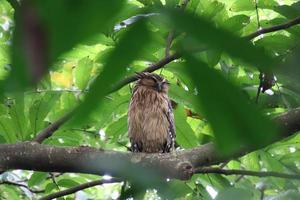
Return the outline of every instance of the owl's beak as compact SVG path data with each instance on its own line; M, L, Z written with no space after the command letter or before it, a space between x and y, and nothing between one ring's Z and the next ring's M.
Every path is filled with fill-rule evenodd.
M163 91L162 90L162 83L157 83L156 86L156 90L159 92Z

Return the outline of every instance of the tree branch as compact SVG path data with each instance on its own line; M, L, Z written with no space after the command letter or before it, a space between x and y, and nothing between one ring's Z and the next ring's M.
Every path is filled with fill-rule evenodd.
M52 136L53 133L62 125L72 117L74 111L72 111L66 114L62 117L60 118L38 133L36 137L32 140L34 142L41 143L46 139L51 136Z
M243 38L250 40L251 40L257 37L258 36L263 34L277 31L287 29L293 26L300 24L300 17L298 17L294 19L285 23L278 25L273 26L268 28L261 29L248 35Z
M273 177L289 179L296 179L300 180L300 174L290 174L275 172L267 171L269 172L262 172L245 170L231 169L233 170L227 169L216 168L208 167L202 167L195 170L194 169L194 174L205 174L209 173L227 175L241 175L261 177Z
M154 72L154 71L159 69L163 67L173 61L177 59L181 58L181 54L177 53L174 53L173 55L167 56L156 63L152 65L151 65L143 70L142 72ZM114 85L111 91L112 92L116 91L126 85L137 80L137 76L135 75L131 76L130 76L117 83L118 84Z
M28 187L27 185L19 183L8 181L1 181L0 184L3 184L16 186L25 188L31 192L32 193L42 193L46 191L44 190L35 190Z
M122 180L115 178L113 178L109 180L98 180L85 183L81 184L82 185L75 186L71 188L54 193L50 194L39 199L41 200L49 200L57 198L71 194L72 194L79 191L92 187L99 185L110 183L122 182L120 181Z
M210 143L191 149L164 154L154 154L136 153L112 151L86 147L78 147L66 148L43 145L37 143L27 142L13 144L0 144L0 170L20 169L51 172L64 172L85 173L101 175L108 174L115 177L128 178L128 174L132 174L133 170L135 174L142 173L140 169L154 169L157 171L153 174L159 174L165 177L181 179L189 179L195 169L201 167L224 162L230 159L244 155L256 149L243 149L236 154L230 157L220 156L214 144ZM280 137L274 138L274 142L292 135L296 132L300 130L300 108L297 108L274 118L274 121L281 127L282 131Z

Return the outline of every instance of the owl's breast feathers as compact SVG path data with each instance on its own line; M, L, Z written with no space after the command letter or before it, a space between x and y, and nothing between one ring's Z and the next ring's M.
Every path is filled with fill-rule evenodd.
M141 86L134 91L129 108L128 117L128 133L129 137L132 147L132 151L137 152L157 153L158 152L169 152L173 145L174 144L175 136L174 120L173 117L172 108L166 93L160 93L154 90Z

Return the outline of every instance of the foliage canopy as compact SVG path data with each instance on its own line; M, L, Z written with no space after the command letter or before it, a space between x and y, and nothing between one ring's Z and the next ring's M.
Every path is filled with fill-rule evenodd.
M259 171L274 171L282 173L300 174L299 153L300 137L297 135L265 147L278 137L279 129L271 120L274 116L300 106L299 57L300 26L298 22L264 34L259 31L285 23L300 17L300 1L292 0L225 0L89 0L42 0L30 1L0 0L0 92L1 96L0 109L0 144L9 144L33 140L38 133L67 113L72 112L73 116L71 120L64 124L50 137L42 143L54 146L88 146L110 150L127 151L127 112L135 73L164 61L156 71L168 79L171 84L169 95L175 105L174 110L177 136L176 141L181 149L190 149L214 141L223 156L231 156L244 147L257 150L238 158L234 157L222 165L224 169L235 169ZM295 199L299 196L300 180L271 177L255 177L239 175L225 176L221 174L204 174L194 174L189 181L169 180L167 185L159 184L160 189L149 185L152 179L145 174L139 180L145 185L139 185L129 180L86 189L58 199L113 199L131 197L149 199L171 198L175 199ZM35 199L94 180L98 180L99 176L87 174L63 173L54 173L20 170L10 170L0 174L0 199ZM127 169L122 176L142 176ZM260 87L267 90L260 94L257 102L257 92ZM168 188L172 188L172 194L166 192ZM133 78L126 82L128 77Z

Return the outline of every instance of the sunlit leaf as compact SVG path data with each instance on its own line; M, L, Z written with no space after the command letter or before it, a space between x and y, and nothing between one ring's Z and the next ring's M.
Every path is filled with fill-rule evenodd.
M47 178L48 174L49 173L43 172L34 172L31 176L29 180L28 181L28 186L31 187L36 186L42 183Z
M178 106L175 110L174 117L175 115L176 134L176 141L181 147L185 148L189 148L194 147L198 145L198 140L194 132L186 120L186 114L184 109L182 106Z

